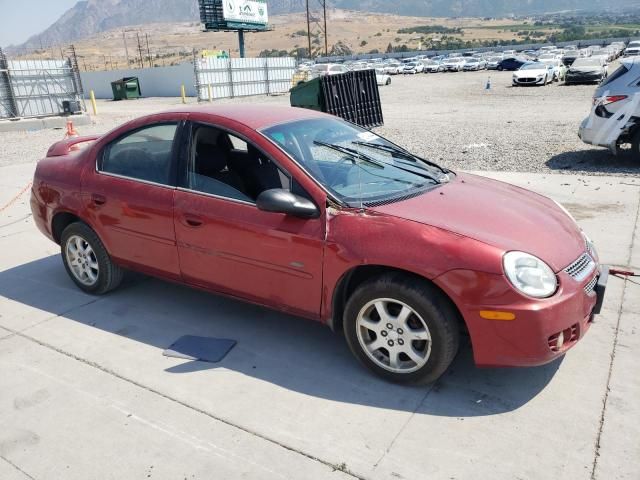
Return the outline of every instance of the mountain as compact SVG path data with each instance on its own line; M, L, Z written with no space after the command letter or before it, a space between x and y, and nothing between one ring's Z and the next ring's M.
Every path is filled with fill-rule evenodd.
M18 48L37 48L43 45L61 45L117 27L162 22L199 22L199 10L197 0L85 0L79 2L41 34L32 37ZM427 16L450 17L454 16L477 17L488 17L535 14L570 10L597 11L639 4L638 0L404 0L400 2L389 2L385 0L329 0L328 5L333 8L412 16ZM268 0L269 13L273 15L304 11L306 0Z

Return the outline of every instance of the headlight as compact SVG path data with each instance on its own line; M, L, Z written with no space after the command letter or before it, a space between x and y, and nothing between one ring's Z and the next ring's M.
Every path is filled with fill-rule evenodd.
M535 256L522 252L516 251L506 252L503 258L503 266L505 274L513 286L518 290L526 295L536 298L545 298L549 297L555 293L557 289L557 280L555 274L547 264Z
M595 248L595 246L591 239L583 232L581 232L585 241L586 248L588 253L589 253L594 260L597 260L598 256L597 257L597 252Z

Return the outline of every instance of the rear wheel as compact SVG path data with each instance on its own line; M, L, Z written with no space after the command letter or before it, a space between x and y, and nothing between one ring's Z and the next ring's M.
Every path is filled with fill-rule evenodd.
M66 227L61 236L61 253L64 265L70 277L79 288L87 293L100 295L116 288L122 282L124 270L113 262L101 241L92 229L82 222L75 222Z
M450 301L433 286L411 277L400 274L387 274L368 281L359 286L348 300L343 323L346 339L353 354L366 366L379 376L396 383L429 383L438 379L447 369L457 353L459 342L458 316Z

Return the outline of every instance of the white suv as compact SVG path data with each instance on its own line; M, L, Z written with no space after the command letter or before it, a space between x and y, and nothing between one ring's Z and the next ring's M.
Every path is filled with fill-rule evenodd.
M613 154L617 154L626 146L631 146L632 155L640 161L640 58L627 58L622 61L622 65L603 82L596 90L593 100L593 107L590 115L581 124L578 135L585 143L609 148Z

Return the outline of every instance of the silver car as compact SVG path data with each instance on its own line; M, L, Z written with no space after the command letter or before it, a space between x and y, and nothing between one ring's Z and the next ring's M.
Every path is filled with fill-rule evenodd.
M627 58L622 61L622 65L613 73L597 88L593 100L593 107L590 115L581 124L578 135L585 143L609 148L613 154L617 154L626 147L630 147L634 157L640 162L640 58Z

